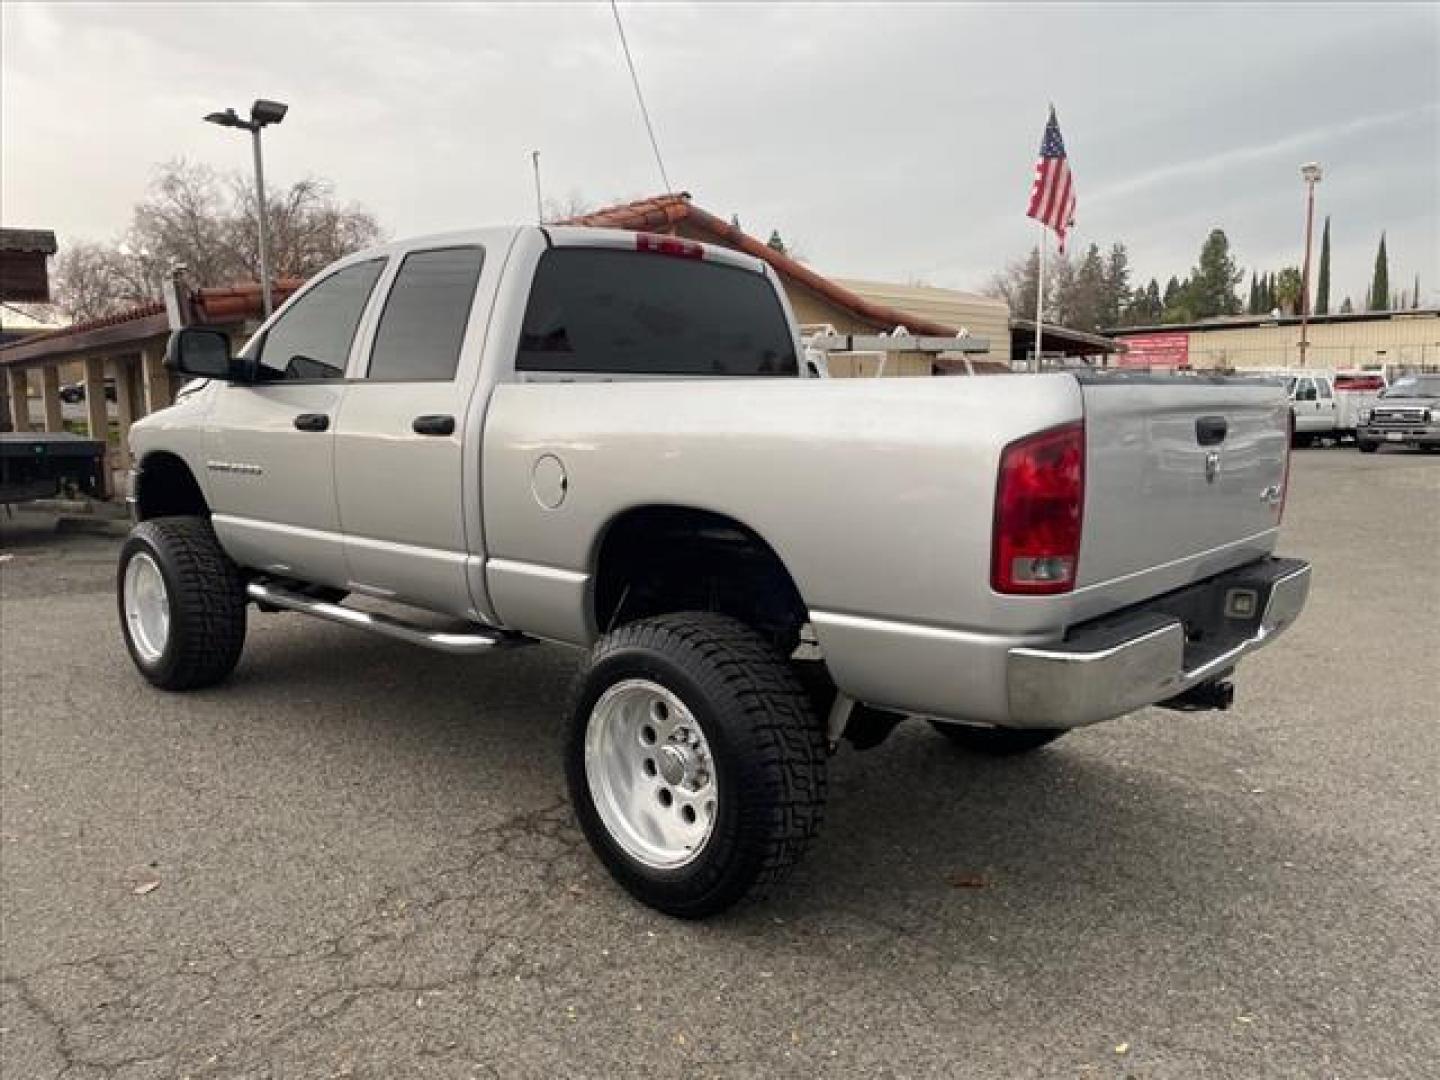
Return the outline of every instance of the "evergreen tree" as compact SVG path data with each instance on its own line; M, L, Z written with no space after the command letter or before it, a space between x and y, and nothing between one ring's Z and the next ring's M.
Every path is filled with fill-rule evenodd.
M738 214L732 214L731 225L738 231L744 231Z
M1103 269L1101 297L1098 314L1099 327L1112 327L1121 325L1130 304L1131 296L1129 287L1130 271L1127 249L1123 243L1115 242L1111 247Z
M1327 214L1324 224L1314 311L1317 315L1323 315L1329 313L1330 271L1330 218Z
M1093 331L1099 327L1105 302L1105 265L1097 245L1092 242L1066 285L1057 274L1057 296L1063 313L1061 321L1065 326L1084 331Z
M1240 301L1234 289L1243 278L1243 270L1236 264L1226 235L1221 228L1211 230L1202 246L1198 264L1192 272L1189 293L1191 315L1198 319L1237 314L1240 310Z
M1418 309L1420 306L1420 286L1418 272L1414 280L1414 288L1412 294L1412 309Z
M1186 294L1188 290L1188 282L1182 284L1176 276L1172 275L1169 279L1164 290L1162 301L1161 322L1174 323L1188 321L1189 312L1186 306Z
M787 252L786 246L778 231L773 229L767 242L767 246L774 250L783 254Z
M1158 323L1163 316L1164 309L1158 279L1152 278L1145 291L1145 323Z
M1259 303L1260 297L1257 277L1256 273L1252 270L1249 292L1249 296L1246 309L1247 314L1254 315L1259 313Z
M1375 262L1367 308L1372 311L1386 310L1390 300L1390 294L1388 274L1388 261L1385 232L1382 232Z
M1354 311L1354 306L1350 297L1346 296L1343 301L1340 308L1340 314L1352 314Z

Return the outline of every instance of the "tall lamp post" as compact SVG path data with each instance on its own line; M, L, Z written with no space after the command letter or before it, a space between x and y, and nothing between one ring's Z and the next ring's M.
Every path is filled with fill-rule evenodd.
M1305 236L1305 251L1302 272L1302 288L1300 300L1301 331L1299 345L1299 363L1301 367L1307 366L1308 332L1310 264L1312 245L1315 186L1322 178L1322 169L1318 163L1310 162L1301 166L1301 175L1307 189L1307 202Z
M220 126L246 130L252 134L254 164L256 181L259 239L259 254L263 313L267 318L272 312L272 289L270 276L264 178L261 142L261 132L264 127L282 122L288 110L288 105L265 99L258 99L252 103L249 120L242 119L233 108L208 114L203 119Z

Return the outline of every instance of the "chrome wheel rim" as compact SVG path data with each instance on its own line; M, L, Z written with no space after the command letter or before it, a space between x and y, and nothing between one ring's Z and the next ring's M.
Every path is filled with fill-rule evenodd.
M699 855L713 832L718 796L713 758L701 727L685 704L667 688L646 679L629 679L608 688L591 709L585 740L585 763L588 786L597 812L609 834L629 856L651 869L675 869L687 865Z
M167 644L170 624L170 612L165 582L157 564L149 554L141 552L133 556L126 568L123 587L123 599L125 616L130 639L141 659L147 663L156 663L163 654Z

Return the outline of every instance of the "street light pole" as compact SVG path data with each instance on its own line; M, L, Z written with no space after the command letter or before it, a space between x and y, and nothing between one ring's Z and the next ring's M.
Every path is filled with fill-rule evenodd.
M271 314L273 302L268 250L268 233L262 151L261 146L261 125L256 124L251 129L252 135L257 198L259 255L263 316L268 319Z
M245 130L251 133L256 181L261 298L264 316L268 318L272 311L273 299L268 249L269 245L261 139L263 127L281 122L289 110L287 105L266 99L258 99L252 104L249 121L242 119L233 108L209 114L203 119L217 125Z
M1299 346L1299 367L1306 367L1309 343L1308 334L1310 264L1312 247L1315 185L1322 179L1322 170L1319 164L1312 162L1302 166L1301 174L1307 188L1307 203L1305 237L1305 251L1302 272L1302 289L1300 299L1301 328Z

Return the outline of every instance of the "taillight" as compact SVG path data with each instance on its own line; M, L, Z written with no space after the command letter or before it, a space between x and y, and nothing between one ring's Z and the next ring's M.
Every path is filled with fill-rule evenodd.
M1071 591L1075 585L1082 529L1085 446L1083 423L1075 422L1028 437L1006 446L1001 456L995 506L991 582L997 592L1019 594L1053 594Z
M1285 413L1286 417L1285 460L1276 519L1278 525L1282 521L1288 493L1292 457L1295 440L1295 415L1292 409L1286 408Z
M636 251L646 252L684 258L701 259L705 253L702 245L696 242L678 238L640 232L636 237Z

